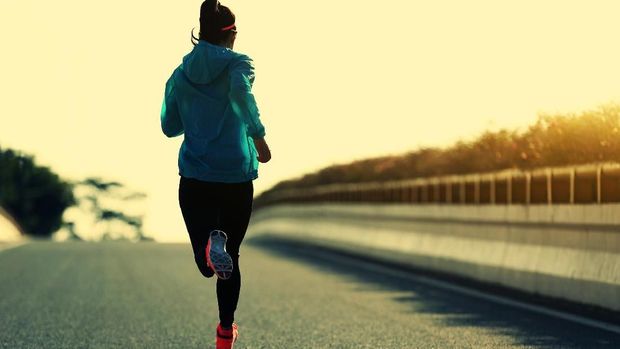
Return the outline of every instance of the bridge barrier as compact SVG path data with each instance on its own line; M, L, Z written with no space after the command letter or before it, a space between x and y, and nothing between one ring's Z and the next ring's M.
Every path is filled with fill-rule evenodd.
M320 203L292 203L272 205L256 210L253 214L249 234L266 234L326 246L361 255L460 276L480 281L504 286L527 292L605 308L616 311L620 310L620 213L620 204L603 203L596 205L579 204L527 205L520 204L490 205L451 205L437 204L415 205L403 203L376 203L324 202Z
M342 183L323 185L306 188L297 188L269 191L258 197L255 202L256 208L282 203L301 202L369 202L373 203L392 202L416 204L485 205L503 205L520 204L524 205L591 204L620 203L620 163L595 163L580 166L540 168L527 171L514 169L485 173L461 175L454 175L380 182Z

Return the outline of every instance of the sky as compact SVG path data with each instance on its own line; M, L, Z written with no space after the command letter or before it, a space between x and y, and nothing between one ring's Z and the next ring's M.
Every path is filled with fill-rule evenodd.
M446 146L462 139L472 139L486 129L523 128L535 121L538 113L577 112L620 100L620 50L618 44L620 1L407 1L403 0L314 2L289 0L240 1L224 1L236 14L239 34L234 49L253 57L256 68L255 92L273 159L259 168L259 177L254 183L256 195L279 182L335 164L376 156L398 154L425 146ZM198 25L200 1L72 1L0 0L0 79L0 146L24 151L65 178L77 180L91 175L117 181L149 195L145 205L145 231L160 241L188 241L177 199L178 180L177 155L182 138L168 139L161 133L159 118L165 82L186 53L191 51L190 30Z

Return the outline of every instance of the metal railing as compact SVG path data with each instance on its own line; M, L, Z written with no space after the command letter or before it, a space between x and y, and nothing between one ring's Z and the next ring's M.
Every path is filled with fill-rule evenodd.
M383 182L347 183L332 184L305 188L277 190L265 193L256 200L255 207L260 207L280 203L307 202L381 202L423 204L493 204L497 205L516 204L530 205L535 204L596 204L620 202L620 163L598 163L578 166L541 168L528 171L516 170L507 170L495 172L463 175L455 175Z

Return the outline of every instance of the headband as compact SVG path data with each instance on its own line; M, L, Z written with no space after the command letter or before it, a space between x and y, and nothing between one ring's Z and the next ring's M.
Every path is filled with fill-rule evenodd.
M235 28L236 24L234 22L232 25L221 28L221 31L225 31Z

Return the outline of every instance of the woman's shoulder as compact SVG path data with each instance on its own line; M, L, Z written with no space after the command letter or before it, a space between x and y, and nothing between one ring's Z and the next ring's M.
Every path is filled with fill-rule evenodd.
M231 62L230 67L234 70L240 70L253 72L255 68L253 59L248 55L240 52L230 51L234 52L234 56Z
M247 54L241 52L230 50L228 50L232 53L233 57L233 60L236 62L248 62L252 63L253 61L253 59Z

